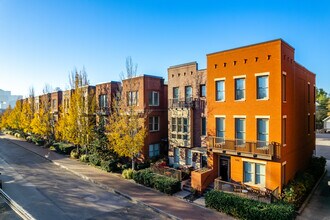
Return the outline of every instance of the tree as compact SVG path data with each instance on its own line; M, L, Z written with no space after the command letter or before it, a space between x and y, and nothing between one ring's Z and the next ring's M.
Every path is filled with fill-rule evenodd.
M71 86L72 92L70 99L70 103L69 108L67 114L62 110L62 114L61 118L57 124L57 136L63 138L72 143L78 146L88 146L92 140L94 135L95 118L94 114L95 108L95 92L92 88L90 91L88 84L87 74L84 69L79 72L76 69L69 77L69 81Z
M9 105L5 111L1 116L0 127L2 129L8 129L9 127L8 120L10 115L12 111L12 109L10 105Z
M145 127L146 115L136 112L133 105L127 105L124 100L126 94L122 94L114 98L113 105L113 109L112 113L109 118L109 123L107 127L109 144L109 147L120 156L128 157L132 159L132 169L135 169L135 159L138 154L141 150L144 144L144 140L146 136L146 129ZM126 60L126 80L128 80L129 86L129 91L132 91L133 85L133 79L136 75L137 65L134 65L131 58L129 56Z
M316 125L318 129L322 128L323 123L323 119L325 119L328 115L329 110L328 107L329 101L330 99L328 94L321 88L319 89L317 89L316 97L317 103L316 118Z
M14 108L10 113L8 117L7 122L8 128L15 130L20 130L21 119L22 101L23 100L17 100Z
M20 117L21 125L20 124L21 130L25 133L30 133L32 132L32 128L31 124L33 117L33 112L31 106L31 105L28 100L27 100L23 102L23 104L22 109Z
M48 140L53 140L53 130L51 122L51 116L50 109L49 105L50 105L48 98L48 94L45 94L45 96L40 104L40 106L39 111L34 114L34 117L31 122L32 131L33 133L41 136Z

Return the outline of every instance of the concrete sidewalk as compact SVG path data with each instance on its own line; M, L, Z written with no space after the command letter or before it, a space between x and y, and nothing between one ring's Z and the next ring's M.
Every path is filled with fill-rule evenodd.
M165 214L174 219L233 219L233 218L224 214L193 204L181 199L171 196L162 193L135 183L134 181L125 180L118 174L108 173L89 165L83 163L77 160L71 159L66 156L53 152L41 147L27 142L23 139L19 139L8 135L1 135L0 138L6 139L20 146L25 148L63 168L68 170L86 180L94 183L103 188L120 194L133 201L141 203L161 213Z

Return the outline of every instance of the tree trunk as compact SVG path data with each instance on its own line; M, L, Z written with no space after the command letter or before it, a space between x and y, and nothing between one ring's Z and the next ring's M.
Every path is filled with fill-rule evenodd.
M132 170L135 170L135 164L134 155L132 158Z

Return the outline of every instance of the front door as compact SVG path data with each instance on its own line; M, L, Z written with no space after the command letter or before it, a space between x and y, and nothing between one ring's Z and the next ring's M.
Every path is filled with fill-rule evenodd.
M221 178L221 180L225 181L229 181L230 179L230 175L229 168L230 170L229 162L229 158L227 157L220 157L219 166L219 175Z

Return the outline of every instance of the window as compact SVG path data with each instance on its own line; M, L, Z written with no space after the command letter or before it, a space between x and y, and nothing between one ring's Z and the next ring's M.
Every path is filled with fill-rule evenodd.
M159 92L151 91L149 94L149 106L159 106Z
M200 97L206 97L206 86L207 85L204 84L200 85Z
M214 82L216 83L216 101L224 101L225 99L225 81L223 80L218 81Z
M257 147L263 147L268 145L269 135L268 133L269 129L269 119L257 119Z
M314 85L313 94L313 103L315 103L316 99L316 89Z
M257 99L267 99L268 97L268 76L258 76L257 79Z
M127 93L127 101L128 99L127 105L130 106L136 106L138 102L138 91L130 91L128 92Z
M56 99L53 99L52 102L52 106L54 111L56 108Z
M192 100L192 87L190 86L186 86L185 89L185 102L191 102Z
M175 163L179 163L180 157L180 149L176 147L175 149L174 147L174 161Z
M286 74L283 74L282 77L282 98L285 103L287 101L286 96Z
M254 163L250 162L244 162L244 183L248 183L263 186L265 186L265 165L263 164Z
M159 155L160 154L160 150L159 149L160 145L158 142L157 144L153 144L149 145L149 157L154 157Z
M224 118L218 117L220 118L216 118L216 135L217 139L215 139L219 142L224 142L225 132L225 118Z
M159 116L151 116L153 117L149 117L149 131L159 131Z
M244 100L245 98L245 78L237 78L239 79L235 79L235 100Z
M188 132L188 119L187 118L183 118L183 132L186 132L184 133Z
M191 165L192 163L192 154L191 150L188 149L186 152L186 165Z
M102 108L106 108L108 105L107 95L100 95L99 98L99 107Z
M282 144L285 145L286 145L286 118L283 118L282 121Z
M236 145L243 145L245 142L245 119L243 118L235 118L235 131Z
M308 103L310 103L310 83L308 83Z
M175 132L177 129L176 122L176 118L172 118L172 132Z
M202 117L201 120L201 128L202 126L201 130L201 134L202 136L206 136L206 117Z
M182 132L182 118L177 118L177 132Z

